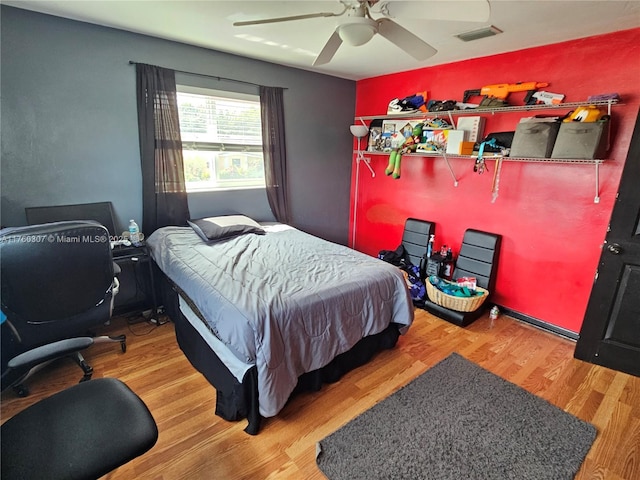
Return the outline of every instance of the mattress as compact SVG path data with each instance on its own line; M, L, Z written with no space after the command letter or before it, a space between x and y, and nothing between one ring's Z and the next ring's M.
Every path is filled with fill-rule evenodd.
M207 326L193 310L186 299L178 295L178 302L181 313L184 317L198 333L226 367L236 380L241 383L246 373L254 364L250 363L246 363L237 358L211 331Z
M413 306L401 271L391 265L346 247L322 240L289 226L278 224L264 226L266 235L248 234L212 243L205 243L190 227L164 227L153 233L147 242L154 260L160 268L188 297L200 314L195 316L218 343L216 348L224 348L242 365L256 365L258 374L259 410L263 417L274 416L281 410L295 387L300 375L323 367L338 355L347 351L363 338L381 332L391 323L397 323L404 334L413 321Z

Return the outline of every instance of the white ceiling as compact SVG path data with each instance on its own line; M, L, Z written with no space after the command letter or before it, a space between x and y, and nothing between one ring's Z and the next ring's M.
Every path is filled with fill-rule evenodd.
M490 18L483 22L439 21L416 18L426 9L444 3L454 16L468 8L468 0L429 0L408 2L415 8L416 16L397 18L397 22L436 48L439 52L426 61L417 61L378 35L365 45L357 47L342 45L330 63L314 68L312 63L336 28L336 18L317 18L254 26L234 27L232 22L320 12L339 12L343 9L339 1L306 1L128 0L1 0L4 4L58 16L135 32L354 80L468 59L632 28L640 27L640 1L518 0L490 0ZM463 42L453 35L491 25L498 27L505 33L471 42Z

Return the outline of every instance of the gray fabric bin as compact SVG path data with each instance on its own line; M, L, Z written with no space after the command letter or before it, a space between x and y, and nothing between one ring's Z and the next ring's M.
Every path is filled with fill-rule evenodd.
M560 128L552 154L552 158L565 159L604 159L608 150L610 121L606 120L595 122L571 122L563 123Z
M510 157L533 158L549 158L554 147L554 143L560 127L559 122L520 122L517 126L510 152Z

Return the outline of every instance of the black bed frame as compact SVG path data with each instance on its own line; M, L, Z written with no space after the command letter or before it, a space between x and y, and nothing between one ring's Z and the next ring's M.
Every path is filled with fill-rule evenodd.
M179 346L189 361L216 389L216 414L227 421L237 421L246 418L248 422L245 432L254 436L259 432L262 417L259 412L257 367L249 368L240 384L237 380L180 311L178 304L178 293L189 302L188 297L158 269L158 276L161 280L162 297L166 312L174 323ZM303 391L318 391L324 383L337 382L344 374L366 363L379 351L393 348L398 341L400 324L391 323L384 331L361 339L351 350L337 356L325 367L301 375L298 379L298 383L291 396ZM198 315L197 308L192 307Z

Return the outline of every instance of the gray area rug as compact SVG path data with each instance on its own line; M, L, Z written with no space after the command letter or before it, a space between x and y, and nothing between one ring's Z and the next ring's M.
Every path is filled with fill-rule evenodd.
M486 479L550 480L573 479L596 437L596 428L454 353L413 381L324 439L319 443L318 466L330 480L371 480L375 479L438 480Z

